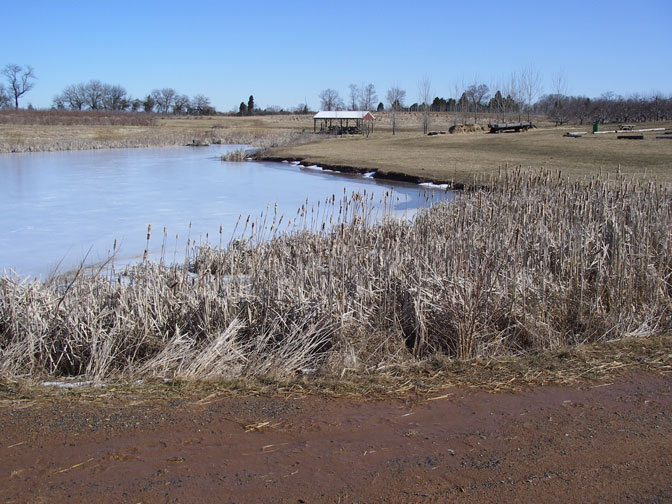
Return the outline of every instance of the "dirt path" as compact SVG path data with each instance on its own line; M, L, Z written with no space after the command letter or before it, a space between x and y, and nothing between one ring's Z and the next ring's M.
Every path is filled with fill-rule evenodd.
M298 399L208 397L200 400L124 401L124 405L103 405L72 401L4 402L0 408L0 502L199 502L367 503L376 502L672 502L672 376L662 377L639 373L608 383L575 388L538 388L527 392L491 394L452 388L432 400L359 402L311 397Z

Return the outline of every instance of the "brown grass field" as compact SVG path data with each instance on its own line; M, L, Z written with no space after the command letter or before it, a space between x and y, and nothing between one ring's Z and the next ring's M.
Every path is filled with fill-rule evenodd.
M302 131L312 125L312 120L299 116L290 116L257 118L216 116L200 118L182 117L176 118L153 115L122 113L104 115L84 112L78 118L69 113L18 111L0 111L0 153L39 151L49 151L183 145L195 139L209 143L240 143L258 145L264 147L294 142Z
M428 180L471 185L475 176L497 174L501 169L519 166L557 170L572 178L620 172L627 175L672 182L672 141L656 139L662 132L644 132L644 140L618 140L616 134L586 135L582 138L570 138L562 136L568 131L591 131L591 126L574 126L554 127L542 122L539 128L525 133L506 133L494 135L484 132L427 136L422 134L419 116L414 119L410 113L402 122L401 130L392 136L388 118L384 118L372 136L331 137L321 141L299 146L288 146L274 150L272 156L300 159L306 163L339 166L346 166L382 172L398 172ZM438 121L435 117L429 128L447 132L451 120ZM672 123L644 124L640 127L672 127ZM603 125L601 130L614 129L617 125Z

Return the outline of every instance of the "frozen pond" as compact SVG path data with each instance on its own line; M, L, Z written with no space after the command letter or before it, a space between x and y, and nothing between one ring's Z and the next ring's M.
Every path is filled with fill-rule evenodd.
M162 254L169 260L183 258L187 239L218 245L221 235L225 245L229 241L241 214L243 224L249 214L254 221L263 213L273 215L277 204L277 214L285 216L285 223L296 216L297 210L308 201L308 208L335 195L336 206L345 193L364 192L378 202L388 192L392 191L392 212L409 215L428 201L451 197L451 193L412 185L385 183L359 176L344 176L285 163L247 162L238 163L220 162L219 157L229 150L240 147L220 145L200 148L176 147L12 154L0 154L0 270L13 270L22 276L44 277L56 271L63 272L75 268L86 256L86 264L104 261L117 243L115 261L126 262L142 258L146 243L147 226L152 225L150 248L153 260ZM164 227L167 238L164 245Z

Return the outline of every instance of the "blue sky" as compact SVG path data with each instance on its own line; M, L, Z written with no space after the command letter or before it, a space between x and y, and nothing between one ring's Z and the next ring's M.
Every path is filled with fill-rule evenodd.
M397 83L406 90L408 104L418 100L418 82L426 75L431 81L433 95L452 97L457 87L481 81L492 87L508 78L511 73L532 65L541 73L544 92L551 92L552 77L561 71L566 79L568 93L593 97L609 91L619 94L654 93L672 94L672 0L546 1L367 1L209 1L193 2L122 0L110 2L38 1L4 2L0 35L0 66L10 63L33 66L38 77L35 88L22 99L21 106L50 107L53 97L68 85L95 79L124 86L133 97L143 97L154 88L171 87L186 95L205 94L220 111L230 110L253 94L258 106L294 107L306 100L313 109L319 105L318 93L325 88L335 88L346 100L349 84L373 83L382 102L387 89Z

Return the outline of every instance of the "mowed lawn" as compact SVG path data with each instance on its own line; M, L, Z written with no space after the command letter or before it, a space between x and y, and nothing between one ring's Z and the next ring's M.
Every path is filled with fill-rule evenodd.
M273 156L301 159L309 163L346 166L390 172L400 172L432 180L469 184L478 176L498 173L500 169L518 166L559 170L564 174L573 178L619 172L628 175L672 182L672 140L655 138L665 132L645 132L643 140L618 140L616 134L587 134L581 138L563 137L567 131L590 131L590 126L541 127L522 133L491 134L484 132L428 136L406 129L393 136L388 128L381 128L368 138L362 136L332 137L314 143L280 148L273 151ZM672 123L646 124L640 127L671 127ZM602 130L610 129L614 126L605 125Z

